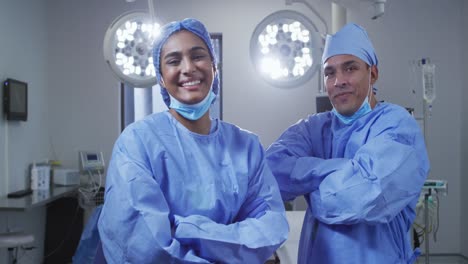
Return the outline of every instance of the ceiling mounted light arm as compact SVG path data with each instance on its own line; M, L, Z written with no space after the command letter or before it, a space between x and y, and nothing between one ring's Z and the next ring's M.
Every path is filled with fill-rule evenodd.
M154 3L157 0L148 0L148 5L149 11L151 18L152 22L155 23L156 23L157 19L156 21L156 11Z
M104 56L106 62L117 77L123 82L132 87L147 88L151 87L156 84L156 77L152 55L152 44L154 39L159 33L159 24L153 23L153 19L146 12L130 12L122 15L113 21L106 32L104 39Z
M308 7L317 17L322 23L324 25L325 29L324 35L329 33L328 26L325 20L320 14L311 4L306 1L302 0L285 0L286 5L291 5L294 3L301 3Z

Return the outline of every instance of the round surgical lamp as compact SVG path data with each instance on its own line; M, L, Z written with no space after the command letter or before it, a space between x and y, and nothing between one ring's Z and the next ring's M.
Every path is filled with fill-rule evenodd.
M260 22L255 29L250 42L250 48L251 58L257 72L269 83L278 87L296 87L311 79L320 67L321 45L321 38L315 25L305 16L295 11L287 10L282 10L269 15Z
M160 26L156 23L154 23L150 15L143 12L130 12L122 15L113 21L105 34L104 43L104 56L107 63L118 78L129 86L143 88L151 87L157 83L156 78L155 69L153 64L152 51L152 44L154 39L159 33Z

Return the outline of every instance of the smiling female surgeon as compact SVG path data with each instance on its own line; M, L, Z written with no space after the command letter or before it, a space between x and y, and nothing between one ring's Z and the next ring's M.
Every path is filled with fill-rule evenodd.
M104 253L107 263L264 263L287 238L288 226L277 183L266 164L263 148L254 134L222 121L210 118L209 109L219 90L219 82L213 49L209 34L202 23L193 18L166 24L154 44L153 56L161 93L170 110L154 114L127 127L115 143L107 176L105 201L99 220L98 227Z

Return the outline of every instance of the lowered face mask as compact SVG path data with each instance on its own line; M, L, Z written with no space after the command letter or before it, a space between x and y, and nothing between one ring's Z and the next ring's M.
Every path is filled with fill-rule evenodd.
M334 108L333 107L333 112L342 122L346 124L350 124L354 122L356 120L370 112L372 111L371 107L369 103L369 102L367 95L364 101L358 110L354 114L350 116L346 116L341 114Z
M181 115L186 118L190 120L197 120L201 118L209 109L212 103L216 98L216 94L211 90L201 102L194 104L185 104L179 101L173 97L169 94L170 98L170 107L176 111Z

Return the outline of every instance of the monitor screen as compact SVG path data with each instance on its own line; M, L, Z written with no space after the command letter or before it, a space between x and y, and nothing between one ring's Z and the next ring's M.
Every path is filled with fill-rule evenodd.
M98 159L97 154L87 154L87 160L90 161L97 161Z
M18 120L25 121L27 120L28 104L27 91L28 85L24 82L12 79L8 79L4 81L4 90L3 94L4 106L4 111L6 115L7 120Z
M328 96L317 96L316 99L316 112L319 113L329 111L333 109L333 106L330 101Z

